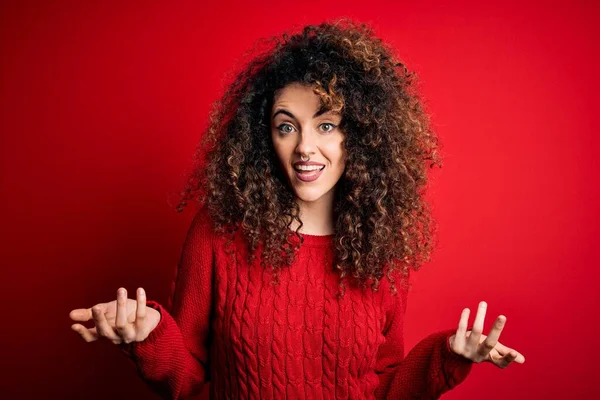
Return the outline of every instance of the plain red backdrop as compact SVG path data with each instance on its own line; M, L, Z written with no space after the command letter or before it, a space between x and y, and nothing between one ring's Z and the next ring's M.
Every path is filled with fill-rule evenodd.
M0 16L1 48L1 146L2 306L0 398L157 398L137 376L132 365L107 341L86 344L70 329L69 310L114 299L117 287L145 287L150 297L166 303L172 276L192 213L177 214L172 210L212 104L221 92L227 75L257 38L277 35L295 26L344 15L372 23L378 35L393 44L404 61L420 75L423 94L446 154L444 168L433 170L429 194L440 229L438 251L416 276L408 307L406 339L408 349L432 331L456 326L462 307L475 308L480 299L489 303L486 331L495 315L505 314L508 322L500 341L521 351L528 361L502 371L488 363L475 365L469 378L444 398L529 399L587 399L600 395L597 385L599 252L593 248L598 238L598 134L591 126L598 113L598 2L511 3L503 2L370 2L260 2L250 8L245 1L180 3L103 1L3 2Z

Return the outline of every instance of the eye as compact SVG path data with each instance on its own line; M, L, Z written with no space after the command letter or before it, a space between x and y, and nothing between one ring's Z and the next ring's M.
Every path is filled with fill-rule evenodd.
M293 132L294 131L286 130L284 132L283 128L285 127L288 127L294 129L292 125L285 123L278 125L277 127L278 131L283 134L288 134Z
M326 132L328 133L334 130L334 129L338 126L331 123L324 123L320 125L322 126L327 125L331 127L330 129L325 131Z

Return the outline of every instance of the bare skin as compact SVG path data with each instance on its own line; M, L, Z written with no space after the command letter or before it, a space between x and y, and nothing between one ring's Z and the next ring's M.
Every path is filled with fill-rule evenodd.
M458 326L456 333L449 338L449 344L451 349L456 353L461 355L466 358L478 363L483 362L490 362L500 368L505 368L513 362L521 364L525 363L525 358L521 353L502 344L498 340L506 322L506 318L503 314L497 317L492 328L487 336L482 334L483 330L483 325L487 307L487 303L482 300L479 304L472 330L467 331L470 310L466 308L462 311Z
M106 303L100 303L90 308L72 310L69 315L73 321L81 322L94 321L95 326L89 329L80 323L75 323L71 327L74 331L78 332L87 343L103 338L110 340L115 344L137 342L145 340L153 329L157 326L160 321L161 315L158 311L146 306L146 295L143 288L138 288L136 300L128 299L126 289L119 288L116 300Z
M345 170L345 151L342 144L345 136L340 129L341 114L332 112L319 113L320 99L311 86L293 83L277 91L271 113L271 136L276 155L294 193L298 204L303 225L299 232L314 235L326 235L334 233L333 212L334 188ZM315 182L304 182L298 178L294 169L294 164L303 159L318 163L324 166L321 176ZM298 224L295 220L290 228L295 230Z

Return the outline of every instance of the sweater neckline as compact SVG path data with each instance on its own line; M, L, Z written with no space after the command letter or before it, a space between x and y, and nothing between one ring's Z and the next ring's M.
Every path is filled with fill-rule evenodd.
M328 246L332 244L335 234L321 235L315 235L303 233L299 233L304 239L303 245L320 247L324 246Z

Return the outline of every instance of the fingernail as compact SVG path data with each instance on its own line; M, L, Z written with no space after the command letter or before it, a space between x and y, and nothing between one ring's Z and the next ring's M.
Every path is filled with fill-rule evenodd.
M118 292L118 295L123 296L125 295L125 291L124 289L120 289Z

